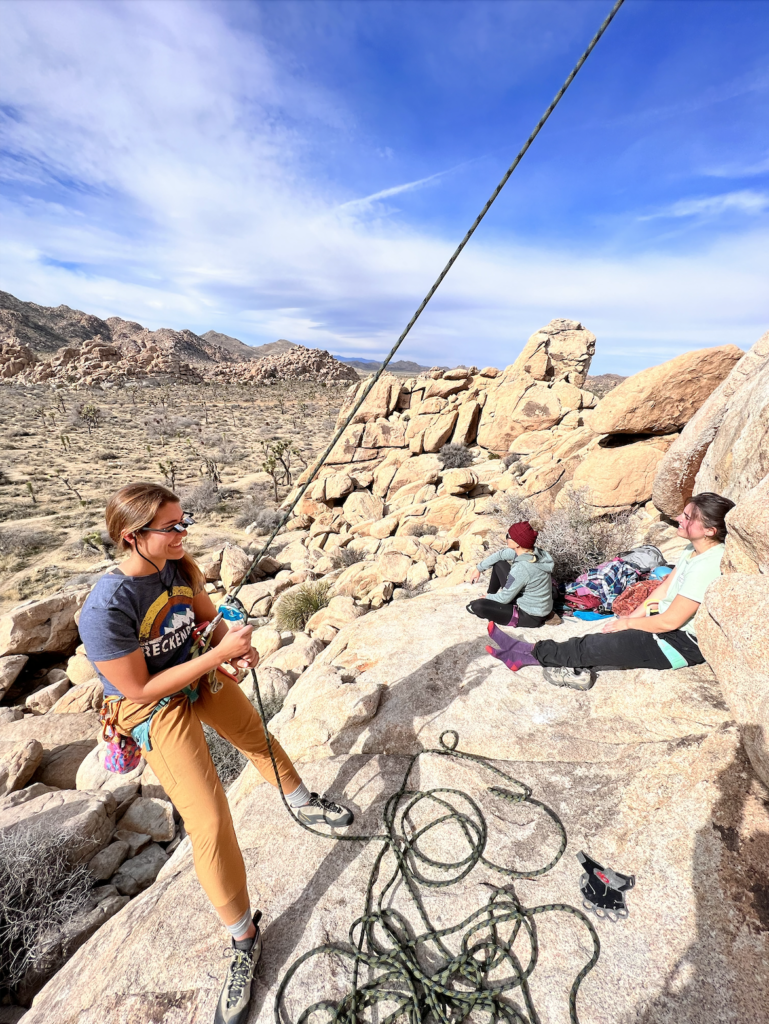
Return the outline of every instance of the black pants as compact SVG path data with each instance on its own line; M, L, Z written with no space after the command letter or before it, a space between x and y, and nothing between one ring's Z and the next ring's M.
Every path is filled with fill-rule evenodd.
M656 642L653 634L638 630L624 630L619 632L591 634L561 642L543 640L536 643L532 653L543 666L565 666L573 668L585 667L671 669L670 663ZM661 634L664 640L676 649L685 659L688 665L702 664L705 660L696 642L682 629Z
M467 607L472 613L481 618L492 621L498 625L506 626L510 624L516 607L518 614L517 625L523 627L539 627L551 616L535 616L526 612L514 603L504 604L485 598L470 602ZM487 593L493 594L498 592L504 585L509 574L509 564L505 561L499 561L493 566L492 573Z

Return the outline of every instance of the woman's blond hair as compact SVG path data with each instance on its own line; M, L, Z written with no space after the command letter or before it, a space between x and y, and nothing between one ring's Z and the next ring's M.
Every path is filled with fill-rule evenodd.
M110 537L120 551L126 552L134 549L122 536L126 533L136 533L151 523L161 508L166 504L179 502L179 497L168 488L160 484L145 482L138 482L121 487L109 500L105 513L106 525ZM185 552L178 562L179 568L196 594L202 588L205 581L195 561Z

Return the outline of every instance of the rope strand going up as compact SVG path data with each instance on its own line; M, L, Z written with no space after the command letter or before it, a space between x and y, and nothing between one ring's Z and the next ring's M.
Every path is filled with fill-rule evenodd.
M383 362L364 388L350 412L317 462L308 477L261 549L253 559L250 568L232 594L235 599L255 567L268 551L270 546L313 481L333 449L411 330L480 224L569 87L623 4L625 0L617 0L614 5L561 87L539 120L503 177L444 267Z

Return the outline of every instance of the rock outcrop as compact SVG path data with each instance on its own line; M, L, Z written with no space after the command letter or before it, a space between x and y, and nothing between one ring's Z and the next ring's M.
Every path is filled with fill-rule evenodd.
M739 417L739 411L754 403L754 430L757 410L753 390L758 379L766 380L765 370L769 364L769 331L759 340L733 368L726 379L718 386L689 420L675 444L671 447L660 465L654 487L653 499L657 508L666 515L673 516L680 513L689 497L695 492L695 480L708 450L713 443L729 410ZM697 491L710 489L723 494L715 485L714 454L709 461L706 473L697 483ZM719 450L729 453L724 434ZM756 470L751 466L747 480L756 479ZM759 463L763 457L760 448L756 448L755 454ZM748 469L744 455L740 461L741 468ZM725 463L719 471L724 475L727 471ZM764 476L769 470L768 466L764 471ZM766 408L766 395L763 400Z
M636 876L628 921L618 926L598 924L602 956L581 987L577 1007L582 1020L605 1024L634 1020L671 1024L681 1020L762 1022L769 997L769 929L764 900L769 824L765 790L747 770L737 734L708 666L672 673L606 672L588 694L553 688L535 668L513 675L484 652L484 625L464 612L469 586L438 595L425 595L350 623L293 687L275 727L294 755L305 749L304 777L311 786L350 804L356 812L356 833L372 837L381 832L384 803L399 788L411 753L431 748L444 728L458 729L460 749L485 754L557 812L568 834L567 852L554 869L536 880L515 879L515 891L526 907L558 902L580 907L578 851L583 848L602 863ZM96 1024L105 1019L162 1019L171 1012L185 1020L211 1019L225 968L216 969L225 937L195 878L190 852L184 845L163 867L157 881L108 922L39 993L24 1024ZM288 968L304 953L328 941L346 944L350 925L364 910L365 888L381 843L328 843L292 825L276 792L248 768L228 794L251 885L265 916L264 945L252 1010L253 1020L272 1020L275 993ZM488 825L487 858L524 872L552 858L558 838L541 810L501 800L489 787L501 781L481 766L425 752L412 770L412 790L464 790L481 809ZM568 1020L568 988L589 955L590 943L578 922L566 917L551 924L538 916L540 960L531 981L534 1003L543 1020ZM481 864L456 886L421 891L430 920L440 928L460 921L485 905L492 888L510 880ZM283 1014L290 1021L317 1000L342 997L349 983L349 962L332 955L301 967L286 990ZM447 828L425 853L457 862L468 853L460 834ZM403 885L388 895L388 906L402 913L417 932L424 930ZM392 871L389 856L382 867L374 898ZM416 828L423 822L420 806L413 813ZM189 936L194 934L196 956L189 956Z
M592 416L591 425L596 432L607 434L670 434L683 428L711 394L729 375L744 353L736 346L728 345L687 352L667 362L640 372L622 382L604 398Z

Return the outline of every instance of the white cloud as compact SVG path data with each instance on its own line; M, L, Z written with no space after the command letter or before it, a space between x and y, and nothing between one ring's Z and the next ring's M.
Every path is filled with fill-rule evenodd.
M642 220L648 220L667 217L716 217L729 212L737 212L752 215L760 214L769 209L769 194L750 190L740 190L717 195L680 200L664 209L640 218Z
M20 119L6 121L6 147L19 154L12 167L17 191L3 206L2 287L22 298L53 306L62 302L102 316L118 315L156 327L214 328L258 344L279 337L337 352L381 354L391 347L458 241L391 216L378 200L439 180L441 172L355 200L346 183L325 180L317 156L329 146L356 146L354 119L339 96L323 93L265 47L257 36L228 27L215 4L143 2L82 5L60 2L6 5L3 101L18 110ZM529 334L556 315L582 319L599 337L598 369L629 372L691 348L728 342L748 346L769 324L765 283L769 275L768 234L756 230L733 239L715 238L692 254L606 255L587 247L488 243L480 231L451 272L399 355L429 363L510 363ZM754 213L763 193L729 193L732 208Z

